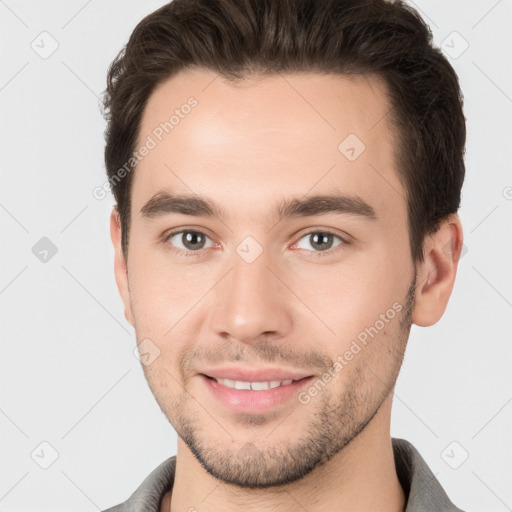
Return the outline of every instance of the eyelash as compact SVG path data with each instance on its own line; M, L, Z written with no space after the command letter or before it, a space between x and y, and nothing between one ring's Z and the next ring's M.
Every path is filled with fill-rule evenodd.
M327 230L318 230L312 230L301 235L293 245L295 246L304 237L317 233L331 235L341 240L341 243L332 248L325 251L310 251L313 257L321 257L328 256L345 248L345 246L350 245L350 241L331 231ZM172 231L163 235L162 239L164 244L170 246L172 251L176 252L178 255L188 257L192 256L195 257L203 255L203 249L195 251L185 250L179 249L173 246L168 242L170 238L177 234L184 233L192 233L199 234L207 238L211 238L207 234L200 230L192 229L181 229Z

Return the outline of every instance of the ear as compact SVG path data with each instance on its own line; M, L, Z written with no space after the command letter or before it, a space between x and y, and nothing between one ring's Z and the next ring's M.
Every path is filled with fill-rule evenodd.
M122 228L118 210L114 205L110 218L110 233L115 252L114 267L115 278L120 295L124 304L124 311L125 317L130 324L134 326L133 312L131 307L130 294L128 283L127 265L122 250Z
M417 265L417 283L415 295L415 303L412 315L412 322L419 326L431 326L440 320L447 306L453 287L463 244L463 232L461 222L457 214L452 214L445 219L435 233L426 237L424 241L424 261Z

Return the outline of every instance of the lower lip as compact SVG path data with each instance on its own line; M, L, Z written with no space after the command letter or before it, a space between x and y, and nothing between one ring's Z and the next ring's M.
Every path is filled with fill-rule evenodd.
M266 390L240 390L227 387L208 377L200 375L210 392L222 403L232 410L237 412L257 414L266 412L285 402L297 394L299 390L312 380L313 376L294 381L290 384L277 387Z

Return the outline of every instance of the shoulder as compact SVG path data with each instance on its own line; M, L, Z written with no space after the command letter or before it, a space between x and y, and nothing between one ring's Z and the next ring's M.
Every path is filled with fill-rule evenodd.
M425 512L430 511L435 512L442 510L445 512L464 512L453 504L437 479L419 452L412 443L404 439L392 438L392 443L395 461L397 475L407 497L407 505L404 512Z
M176 456L172 456L165 460L148 475L145 479L126 501L115 506L104 510L101 512L160 512L160 505L164 496L167 497L166 493L171 489L174 482L176 460Z

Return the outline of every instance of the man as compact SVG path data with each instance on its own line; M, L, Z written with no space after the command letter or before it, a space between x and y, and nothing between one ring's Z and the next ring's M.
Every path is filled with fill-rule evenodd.
M106 96L106 167L117 205L111 215L111 235L115 250L115 273L127 320L134 326L145 375L160 407L178 434L177 455L162 462L127 501L109 511L323 511L457 511L417 450L407 440L390 438L391 400L412 324L433 326L445 311L454 283L463 237L458 211L464 174L465 123L458 80L447 60L432 45L431 34L419 15L401 2L350 0L175 0L142 20L110 68Z

